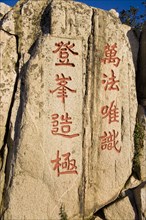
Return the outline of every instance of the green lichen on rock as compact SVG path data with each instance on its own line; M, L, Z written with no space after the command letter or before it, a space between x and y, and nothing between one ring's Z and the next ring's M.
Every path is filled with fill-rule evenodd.
M135 127L134 136L134 145L135 149L133 161L133 172L137 175L138 179L140 179L140 175L139 177L140 171L140 160L141 152L144 146L144 128L142 124L137 120Z
M65 210L65 206L63 205L61 205L59 214L60 218L60 220L68 220L67 214L66 214Z

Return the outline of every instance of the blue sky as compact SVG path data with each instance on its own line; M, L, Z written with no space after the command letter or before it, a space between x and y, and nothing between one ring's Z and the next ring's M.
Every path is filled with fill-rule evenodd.
M130 6L134 6L135 7L140 9L138 10L142 10L141 3L141 2L145 0L76 0L76 1L85 3L85 4L98 8L104 9L107 10L111 10L109 9L114 8L118 10L116 11L121 11L123 9L129 9ZM1 2L3 2L11 6L15 5L17 1L18 0L1 0ZM36 0L36 4L37 2L38 1L40 0Z

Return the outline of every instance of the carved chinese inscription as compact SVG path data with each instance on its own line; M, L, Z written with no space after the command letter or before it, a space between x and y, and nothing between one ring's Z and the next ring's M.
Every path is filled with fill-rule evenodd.
M104 52L105 54L105 58L101 59L101 62L105 63L103 64L110 63L115 63L113 64L115 67L119 67L118 66L120 62L120 60L117 56L116 58L117 50L116 52L117 45L116 43L110 46L107 42L107 46L106 44Z
M102 107L101 110L101 112L103 116L102 118L108 118L108 123L111 124L113 122L119 122L118 117L119 119L119 110L115 104L114 105L115 101L112 101L110 105L111 106L107 106L107 105Z
M58 53L59 57L59 59L58 63L55 63L56 66L61 65L69 66L74 67L75 65L74 63L69 61L69 53L71 53L76 56L77 54L78 56L78 52L76 52L72 49L76 46L75 45L74 43L71 44L69 40L67 43L65 43L62 41L58 43L55 43L56 48L57 46L56 50L53 50L53 53Z
M55 171L56 169L57 173L58 178L60 175L67 174L78 174L77 170L76 161L75 159L70 159L71 153L69 152L66 153L61 155L60 157L59 154L59 149L57 152L57 155L56 159L52 160L51 159L51 163L54 163L55 164L53 170Z
M50 90L50 93L54 94L53 93L57 92L57 97L60 98L61 98L62 103L65 103L65 99L68 97L67 92L68 91L72 93L76 93L76 90L74 90L66 86L66 83L67 85L68 81L70 81L73 79L69 76L70 77L65 77L64 74L63 75L62 73L60 78L58 74L56 76L57 87L58 86L56 89L52 90Z
M116 77L113 70L111 70L112 75L110 76L112 77L109 77L105 74L103 74L103 78L105 79L102 80L102 84L104 84L104 88L105 92L107 90L115 90L119 91L119 87L118 86L119 80L115 80L116 78Z
M50 37L52 42L49 48L49 55L51 51L50 59L52 62L50 65L50 69L48 81L48 101L49 105L48 112L49 110L48 118L49 122L48 129L50 140L52 142L48 143L52 146L52 151L50 157L51 170L53 175L55 170L57 173L57 178L64 174L64 179L69 182L71 177L67 174L76 174L81 175L82 159L82 136L80 135L82 131L82 66L82 60L81 56L82 52L82 39L69 39L54 37Z
M112 132L110 130L108 133L105 131L104 130L104 135L100 137L101 141L101 149L104 150L106 149L109 150L115 149L119 154L121 150L121 149L122 148L117 146L119 141L115 139L118 137L119 133L120 132L116 132L114 129Z
M59 135L66 138L73 138L79 136L79 134L71 134L71 129L72 119L73 118L69 117L68 113L65 113L65 115L61 115L60 118L58 114L52 114L52 128L53 126L52 131L51 129L53 135Z
M104 135L100 136L101 145L101 149L104 150L106 149L109 150L115 149L116 152L120 153L121 149L120 144L118 139L119 137L119 131L117 131L111 127L109 126L113 124L118 123L119 123L120 119L120 112L119 107L116 100L118 100L117 98L117 94L120 90L119 85L120 81L118 78L118 73L117 75L118 70L116 68L116 73L114 69L114 68L119 66L121 60L120 59L117 55L117 44L115 43L111 45L107 43L104 49L104 53L105 57L101 59L101 63L109 65L107 64L112 63L114 67L111 69L109 73L108 74L108 69L106 69L106 72L102 74L102 77L101 82L103 86L104 90L106 94L109 94L109 97L112 97L111 103L108 105L103 105L100 110L104 125L106 127L108 123L109 130L113 130L111 131L104 131ZM111 93L115 93L111 95Z

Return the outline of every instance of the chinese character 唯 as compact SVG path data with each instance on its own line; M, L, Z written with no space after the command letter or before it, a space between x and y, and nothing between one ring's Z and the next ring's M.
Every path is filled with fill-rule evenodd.
M114 103L116 101L112 101L110 107L106 105L107 106L103 106L101 109L101 112L103 116L102 118L104 118L108 117L108 123L111 124L113 122L119 122L118 117L119 117L119 113L118 109Z

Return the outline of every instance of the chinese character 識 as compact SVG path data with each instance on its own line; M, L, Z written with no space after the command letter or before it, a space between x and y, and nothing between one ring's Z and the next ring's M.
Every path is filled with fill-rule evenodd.
M79 136L79 134L70 134L72 121L71 119L73 118L69 117L68 113L64 114L66 115L61 115L60 119L58 114L53 114L52 117L52 127L53 127L51 131L53 135L57 135L62 136L66 138L73 138Z
M107 90L115 90L119 91L119 89L118 85L115 84L119 82L119 80L115 80L116 78L115 74L114 76L114 72L115 71L111 70L112 76L107 79L107 75L105 74L103 74L103 77L106 78L102 80L102 84L105 84L104 90L106 91Z
M52 90L50 90L50 94L51 92L52 94L57 91L57 95L58 93L57 97L60 98L61 98L62 102L65 103L65 98L66 98L68 97L67 92L67 90L71 92L72 93L76 93L76 90L73 90L66 86L67 82L72 80L70 76L69 77L65 77L62 73L60 78L58 74L56 75L56 79L58 87L56 89Z
M121 60L117 57L116 56L117 51L115 49L117 48L117 44L116 43L111 46L107 43L107 45L105 47L105 54L106 58L101 59L101 63L102 61L105 65L107 61L109 63L115 63L113 65L117 67L119 65L120 61Z
M53 170L55 171L55 170L57 171L57 175L58 177L63 174L78 174L77 170L76 161L77 160L71 159L70 158L71 155L70 152L68 152L64 154L61 155L63 158L64 159L62 163L61 159L62 159L59 155L59 150L57 150L57 158L53 160L51 160L51 163L55 163Z
M118 150L117 145L119 141L117 140L116 142L116 138L118 137L119 132L116 133L114 129L113 132L110 132L109 130L109 136L106 131L105 133L104 131L104 135L100 137L101 141L101 149L103 150L107 149L108 150L112 150L114 148L119 154L121 150L121 146Z
M101 112L103 116L102 118L104 118L108 117L108 122L109 124L113 122L119 122L118 117L119 117L119 113L118 109L114 103L116 101L112 101L110 107L106 106L108 105L102 107L101 110Z
M57 53L58 51L59 55L59 62L54 64L57 66L60 65L65 65L74 67L75 65L74 63L70 63L69 58L69 52L73 54L74 55L78 55L78 53L73 51L72 48L76 45L73 43L71 44L69 40L68 43L63 43L62 41L58 43L55 43L55 46L57 46L57 49L53 51L53 53Z

